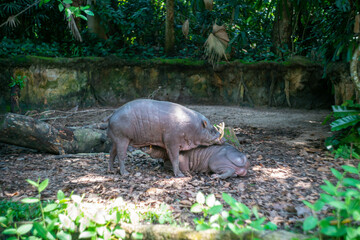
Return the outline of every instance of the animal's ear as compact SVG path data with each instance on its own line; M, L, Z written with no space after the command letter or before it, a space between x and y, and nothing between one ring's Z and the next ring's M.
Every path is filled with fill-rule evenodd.
M202 120L202 125L205 129L207 127L207 123L206 120Z

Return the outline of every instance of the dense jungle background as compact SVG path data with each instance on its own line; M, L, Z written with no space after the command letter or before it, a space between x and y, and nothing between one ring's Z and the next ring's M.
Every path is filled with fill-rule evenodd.
M225 27L227 36L217 35L227 47L226 52L228 59L240 59L247 62L267 60L281 61L290 56L297 55L306 56L316 61L349 61L356 46L358 32L356 18L360 5L359 1L345 0L334 0L330 1L264 0L251 1L243 0L222 0L214 1L192 0L138 0L74 0L56 1L42 0L35 3L31 0L3 0L0 6L0 19L2 40L0 44L0 57L29 54L48 57L117 56L124 58L161 58L166 55L181 58L204 59L204 44L213 30L213 23ZM68 12L76 13L76 19L66 17ZM84 8L87 4L91 8Z

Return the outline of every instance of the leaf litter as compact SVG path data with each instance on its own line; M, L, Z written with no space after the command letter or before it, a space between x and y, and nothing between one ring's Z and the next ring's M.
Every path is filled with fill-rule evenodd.
M248 174L244 177L225 179L212 179L210 174L199 174L182 178L175 178L171 170L164 166L163 160L150 158L147 154L135 149L129 152L126 167L131 175L125 177L107 172L109 153L80 154L64 157L38 152L28 149L0 143L0 199L17 201L23 198L36 195L36 190L26 183L26 179L36 180L49 178L50 184L42 194L44 199L55 199L57 191L61 189L65 193L85 194L85 201L105 204L121 196L124 201L136 205L138 209L159 206L163 203L169 205L177 220L191 226L196 215L190 212L190 207L196 200L196 194L200 191L206 194L214 193L218 200L221 200L221 194L225 192L231 194L234 198L250 207L256 206L259 210L260 215L277 224L280 229L293 229L300 226L299 222L312 212L301 202L305 200L312 202L316 201L322 191L320 187L325 179L335 182L330 167L341 171L341 165L347 164L358 165L354 160L334 159L324 147L325 136L329 136L329 128L320 124L328 112L320 111L281 109L244 109L233 107L211 106L189 106L205 115L214 123L225 121L226 125L233 128L241 144L240 148L247 156L251 164ZM69 113L64 111L51 111L46 114L32 113L33 117L43 118L50 123L65 126L76 126L99 123L114 110L98 108Z

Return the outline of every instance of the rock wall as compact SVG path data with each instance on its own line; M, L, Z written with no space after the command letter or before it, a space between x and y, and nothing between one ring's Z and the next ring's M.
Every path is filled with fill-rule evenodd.
M26 86L21 92L20 104L23 110L36 109L68 109L76 106L87 107L103 105L110 106L118 106L130 100L138 98L150 98L188 104L212 104L306 108L326 108L332 104L331 87L326 79L322 78L324 68L320 65L298 57L283 63L268 62L250 63L233 62L221 64L215 68L203 61L195 61L174 59L170 60L124 60L116 58L70 58L17 57L8 59L0 59L0 111L7 111L10 103L10 90L8 86L11 77L18 75L27 76Z

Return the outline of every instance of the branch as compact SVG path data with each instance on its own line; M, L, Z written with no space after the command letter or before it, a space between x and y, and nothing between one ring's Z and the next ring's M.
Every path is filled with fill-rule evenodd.
M6 24L10 21L12 20L10 19L16 19L16 17L20 15L32 7L38 4L38 2L39 4L41 0L39 0L30 5L26 8L15 15L14 16L10 16L5 22L0 25L0 28Z

